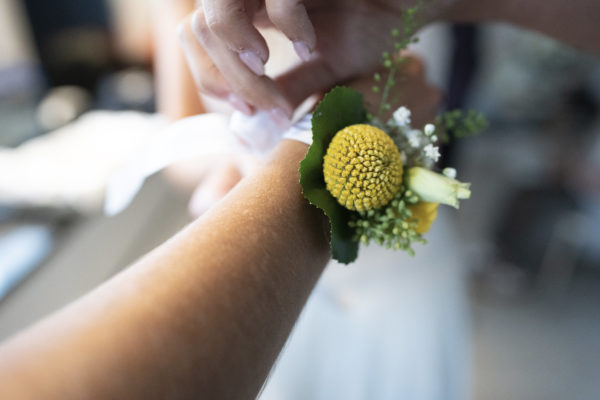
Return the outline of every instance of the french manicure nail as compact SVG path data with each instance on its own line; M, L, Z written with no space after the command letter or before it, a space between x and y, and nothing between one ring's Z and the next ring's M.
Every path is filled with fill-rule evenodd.
M240 59L247 65L249 69L255 73L256 75L260 76L264 75L265 71L263 62L260 58L255 52L251 51L244 51L239 54Z
M275 108L268 111L269 116L273 121L277 125L282 129L286 129L290 127L291 122L284 111L280 108Z
M297 54L303 62L307 62L311 60L311 52L306 42L302 41L294 41L293 44L294 49Z
M228 95L227 100L232 107L241 112L247 115L252 115L252 110L248 104L237 95L232 93Z

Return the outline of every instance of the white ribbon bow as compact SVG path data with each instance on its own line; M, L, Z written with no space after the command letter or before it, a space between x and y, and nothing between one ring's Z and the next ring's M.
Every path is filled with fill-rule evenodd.
M113 177L108 184L104 209L106 215L116 215L127 207L141 188L146 178L178 161L200 156L231 155L252 153L258 156L263 156L273 149L281 139L296 140L310 145L312 141L311 122L311 114L307 114L287 130L283 131L263 112L259 112L251 117L235 111L230 117L219 113L208 113L186 118L172 124L156 135L144 150Z

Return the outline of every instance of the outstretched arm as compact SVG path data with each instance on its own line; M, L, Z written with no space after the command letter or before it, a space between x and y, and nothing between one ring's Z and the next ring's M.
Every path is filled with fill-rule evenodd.
M326 90L336 84L370 72L381 62L381 52L390 49L390 32L392 28L402 29L403 15L407 8L416 4L418 0L302 0L272 0L250 2L239 0L203 0L197 12L184 21L183 37L200 92L226 100L233 93L243 109L257 108L270 111L275 121L289 117L294 107L311 94ZM600 54L600 40L596 21L600 11L600 1L590 0L422 0L421 22L442 21L472 22L503 21L541 32L587 51ZM269 19L294 45L298 54L305 62L295 66L278 77L263 76L263 63L268 59L268 48L254 25L265 24Z
M501 0L458 0L455 5L444 12L437 18L441 19L468 22L502 21L543 33L588 52L600 54L600 32L597 26L598 17L600 13L600 2L592 0Z
M283 140L267 163L253 175L245 178L221 202L199 219L135 264L81 299L0 346L0 399L195 399L251 399L257 394L305 302L329 258L328 236L329 224L322 211L308 204L301 194L298 167L308 148L304 143ZM407 78L396 87L400 102L413 110L413 123L421 126L430 121L439 101L440 93L425 81L424 66L418 59L412 59L403 68ZM365 94L367 104L372 103L371 77L354 81L352 86Z
M220 204L138 262L89 294L4 344L0 349L0 399L97 399L207 398L250 399L256 396L311 290L329 259L326 220L320 211L309 205L300 193L298 166L308 147L298 142L283 141L265 167L239 184Z

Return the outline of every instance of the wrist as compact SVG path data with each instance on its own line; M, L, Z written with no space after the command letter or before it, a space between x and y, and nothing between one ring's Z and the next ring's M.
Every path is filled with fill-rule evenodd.
M290 211L289 215L290 219L282 222L295 225L299 232L306 232L300 236L309 241L311 249L316 259L326 263L330 256L329 246L330 230L329 221L322 211L309 203L302 194L299 170L300 163L304 158L308 149L308 145L294 140L283 140L274 150L271 157L265 166L269 171L272 181L270 186L274 185L280 190L271 189L272 195L279 196L281 204L285 204Z

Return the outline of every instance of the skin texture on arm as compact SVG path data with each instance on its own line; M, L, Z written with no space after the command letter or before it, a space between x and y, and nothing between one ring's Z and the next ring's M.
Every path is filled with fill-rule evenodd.
M242 182L216 207L132 266L84 297L4 344L0 349L0 398L13 399L126 399L203 398L254 399L285 341L303 305L329 258L326 221L321 212L307 203L300 193L298 166L306 151L306 145L297 142L283 141L264 168Z

